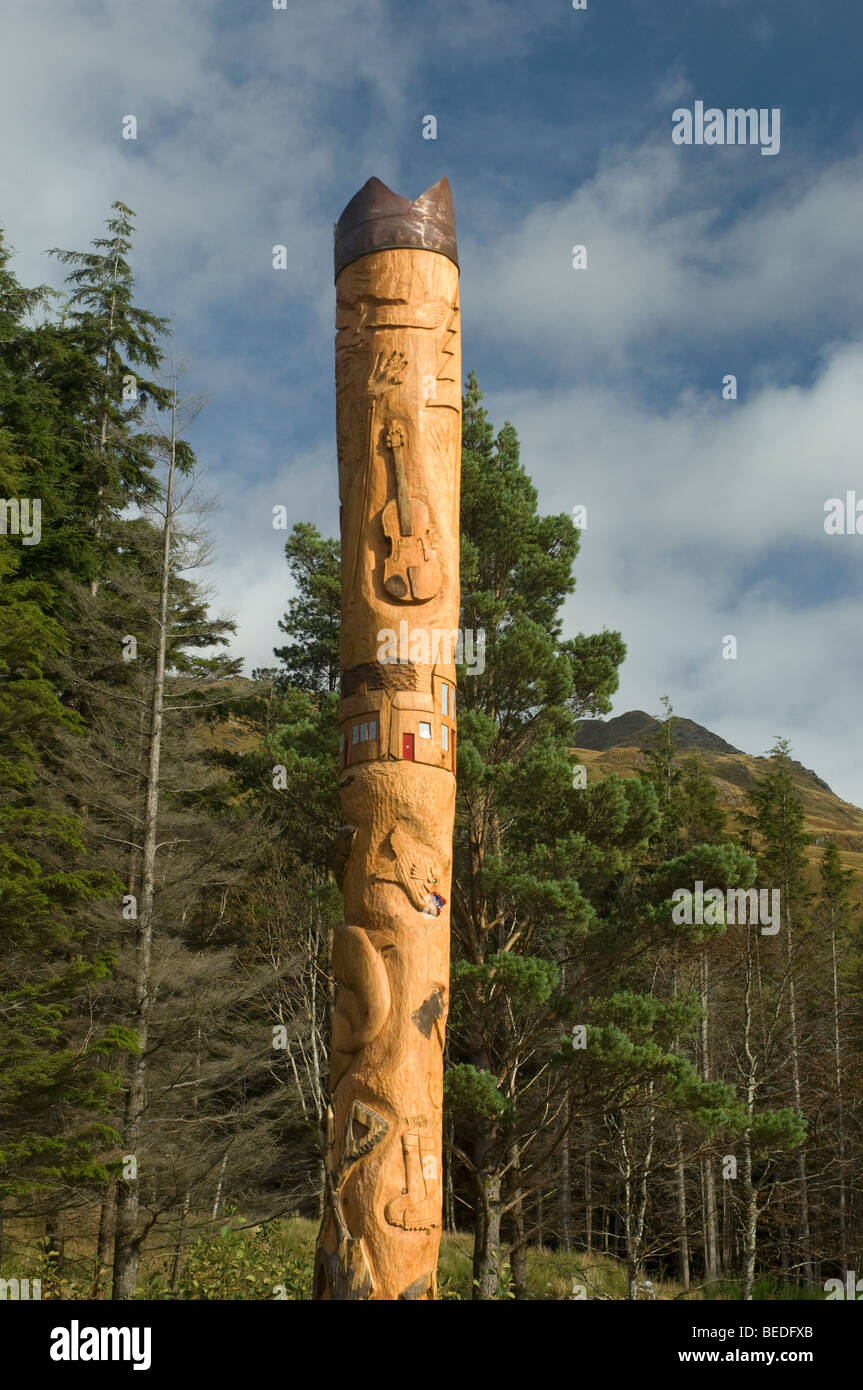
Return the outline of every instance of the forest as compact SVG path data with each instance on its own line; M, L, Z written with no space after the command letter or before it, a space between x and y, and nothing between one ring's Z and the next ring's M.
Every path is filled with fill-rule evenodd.
M334 991L329 948L343 911L333 865L338 852L339 543L301 517L290 517L272 666L243 675L232 621L213 614L206 585L208 501L196 476L195 421L206 402L184 392L184 366L168 320L135 302L133 211L117 202L89 250L52 250L67 272L65 293L18 283L10 247L0 239L0 1278L39 1281L43 1299L308 1299L324 1183L321 1130L327 1107L327 1052ZM460 666L450 997L444 1080L444 1228L439 1295L453 1299L821 1299L863 1263L863 1203L858 1185L863 1111L863 958L858 880L833 836L812 847L788 741L779 737L744 803L728 806L700 753L680 748L671 698L634 775L583 776L578 725L611 712L627 636L610 630L564 637L563 606L574 590L580 536L569 515L543 515L512 424L490 421L475 374L464 383L461 518L461 630L482 636L484 660ZM779 920L769 932L716 906L675 913L676 894L697 884L727 894L778 892Z

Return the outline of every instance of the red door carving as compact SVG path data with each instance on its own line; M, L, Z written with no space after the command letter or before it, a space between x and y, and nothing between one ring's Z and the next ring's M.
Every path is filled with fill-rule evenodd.
M405 760L414 760L414 735L411 733L404 733L402 736L402 758Z

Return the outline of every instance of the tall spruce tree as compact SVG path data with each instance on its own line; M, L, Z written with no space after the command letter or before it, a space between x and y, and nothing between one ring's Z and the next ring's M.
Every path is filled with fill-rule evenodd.
M96 238L90 251L51 250L61 263L72 267L66 281L71 288L55 337L63 360L48 378L55 386L62 370L62 390L73 392L69 425L74 431L74 474L67 488L67 506L71 503L79 544L78 573L84 565L95 593L106 556L119 550L113 524L128 506L145 502L156 496L151 444L147 431L139 428L150 402L164 409L170 402L169 388L156 377L163 360L162 339L169 321L135 305L131 263L134 212L120 201L114 203L106 225L109 235Z
M805 943L812 894L807 882L805 849L810 839L806 832L803 806L795 789L790 745L787 739L779 738L771 751L769 768L751 793L752 814L744 818L744 823L755 838L760 884L780 894L785 973L783 984L787 1010L791 1099L794 1110L802 1119L804 1115L801 1015L798 999L801 949ZM806 1286L814 1282L809 1202L809 1183L805 1145L801 1142L796 1151L798 1226L797 1256L799 1273Z
M24 557L39 545L25 545L26 536L4 525L0 540L0 940L0 1054L0 1211L45 1211L55 1206L57 1190L104 1175L98 1155L112 1134L107 1105L118 1078L111 1065L130 1038L115 1026L76 1028L76 1013L111 967L111 952L95 948L85 931L88 908L119 885L87 858L81 822L53 792L43 759L63 730L79 736L81 722L61 704L45 666L68 646L64 633L49 611L51 595L48 585L22 575ZM39 359L28 318L45 302L44 290L24 291L9 268L7 250L0 239L0 503L7 520L9 500L31 504L40 497L39 467L29 452L32 442L19 423L38 417L43 393L33 365Z
M859 906L854 904L853 872L843 867L838 844L832 837L826 843L819 868L821 890L816 919L829 940L830 1016L830 1059L833 1084L832 1102L835 1115L835 1152L826 1156L827 1163L836 1169L836 1219L839 1264L843 1278L847 1273L849 1262L849 1212L848 1191L850 1174L848 1164L848 1069L843 1035L846 1027L845 1016L848 1008L847 989L842 966L848 955L849 940L855 912Z
M283 665L282 678L296 687L312 693L333 693L339 684L339 634L341 599L340 545L338 541L321 537L316 527L309 523L297 523L285 545L286 558L297 591L278 627L293 640L273 652Z

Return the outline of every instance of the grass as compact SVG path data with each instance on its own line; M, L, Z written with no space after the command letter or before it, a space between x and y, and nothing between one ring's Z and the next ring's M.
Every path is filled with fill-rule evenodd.
M577 1298L623 1300L627 1293L626 1266L612 1257L595 1253L575 1252L568 1253L531 1247L527 1256L527 1291L529 1299L545 1301L569 1301ZM472 1236L468 1234L443 1234L438 1268L440 1293L443 1298L470 1299L472 1278ZM682 1286L669 1281L653 1278L654 1294L657 1299L671 1299L683 1294ZM512 1298L509 1262L504 1262L497 1297L503 1299ZM689 1297L699 1297L694 1291Z
M144 1299L199 1300L308 1300L311 1296L317 1222L299 1217L285 1218L237 1231L244 1218L233 1213L216 1233L192 1241L186 1252L183 1271L175 1293L169 1287L172 1246L164 1237L151 1239L142 1256L138 1297ZM0 1278L42 1278L42 1298L85 1299L92 1296L94 1233L92 1214L84 1214L66 1239L66 1266L59 1280L42 1250L41 1231L24 1222L8 1224L4 1232L6 1253L0 1264ZM626 1266L611 1256L580 1251L568 1253L533 1247L527 1252L527 1298L539 1301L568 1301L581 1298L623 1301L627 1294ZM443 1233L438 1270L440 1299L470 1301L472 1281L472 1235ZM731 1301L739 1299L739 1283L731 1277L704 1289L693 1288L687 1296L678 1282L653 1276L653 1298L662 1301L681 1298ZM824 1298L822 1289L805 1290L763 1277L754 1287L755 1300ZM503 1301L512 1298L510 1267L505 1260L496 1297Z

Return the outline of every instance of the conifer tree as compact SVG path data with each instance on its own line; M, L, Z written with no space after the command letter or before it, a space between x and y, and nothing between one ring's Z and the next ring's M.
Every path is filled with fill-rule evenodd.
M580 794L572 790L571 748L577 716L608 709L624 647L616 633L562 640L560 606L573 588L572 567L579 545L570 517L540 517L536 492L522 468L516 431L507 423L495 436L474 375L470 375L464 399L461 522L462 546L462 628L485 637L485 671L460 670L458 801L453 887L454 985L450 1054L457 1059L447 1074L447 1095L466 1138L453 1149L470 1176L474 1210L474 1290L479 1299L493 1298L498 1283L501 1224L507 1206L518 1215L526 1143L535 1149L539 1131L528 1122L519 1134L517 1115L525 1061L554 1020L548 1004L560 980L559 964L585 929L591 913L571 866L577 836L565 809Z
M4 530L0 537L0 941L0 1054L0 1211L49 1210L64 1186L94 1180L104 1173L97 1156L112 1133L107 1104L118 1079L112 1067L129 1038L115 1026L75 1029L75 1011L110 970L110 952L94 948L83 925L90 906L115 888L116 881L87 858L81 822L52 791L43 760L62 731L79 736L81 723L60 702L45 666L68 645L63 631L48 611L51 593L47 585L21 575L24 537ZM10 421L38 415L40 386L33 376L34 351L26 318L44 302L44 291L23 291L8 266L8 253L0 240L0 502L39 498L33 463Z
M831 1038L836 1135L838 1253L842 1276L847 1275L849 1256L848 1190L845 1049L843 1042L843 1023L846 1006L840 962L847 945L855 909L853 902L853 872L843 868L838 845L833 837L826 842L819 870L821 892L818 913L819 923L828 935L830 948Z
M150 402L163 409L170 403L169 389L155 378L163 359L162 339L169 321L135 305L131 259L134 212L120 201L114 203L106 224L108 235L94 239L93 250L83 252L55 249L50 252L71 269L66 281L71 287L58 332L67 375L64 388L74 390L75 471L71 501L92 589L97 590L105 556L118 548L112 524L128 506L154 498L157 490L153 475L151 445L147 432L138 428Z
M801 947L804 943L811 896L806 880L806 846L809 842L802 805L794 787L793 768L788 739L779 738L770 753L770 766L751 794L753 813L742 818L750 834L754 834L759 868L759 884L780 892L784 957L792 1104L799 1117L804 1115L801 1055L800 1014L798 1002L798 975ZM805 1145L801 1142L796 1151L799 1260L803 1282L809 1286L814 1282L809 1205L809 1186Z
M321 537L316 527L309 523L297 523L284 548L297 593L278 627L293 640L273 653L282 663L282 679L298 688L313 693L333 693L339 684L339 633L341 602L340 542Z

